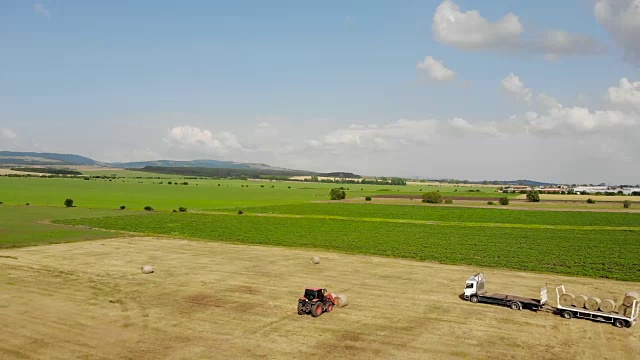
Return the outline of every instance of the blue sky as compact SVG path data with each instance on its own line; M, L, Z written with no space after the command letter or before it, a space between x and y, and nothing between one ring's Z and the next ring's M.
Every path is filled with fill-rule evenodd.
M628 35L640 29L640 12L633 14L633 0L515 1L330 1L314 4L297 1L193 1L186 3L169 1L95 2L58 0L36 2L5 0L0 5L0 114L0 148L78 153L102 160L121 160L210 158L268 163L272 165L320 170L345 170L368 174L473 178L535 178L555 181L640 182L639 170L628 171L628 163L638 159L639 150L629 134L636 134L640 75L638 69L639 41ZM429 55L456 75L441 78L416 65ZM569 166L577 155L579 164L607 161L597 175ZM621 98L607 98L608 90L625 77L631 84ZM558 174L537 158L562 154ZM544 92L563 105L560 111L537 98ZM512 73L517 79L508 90L501 82ZM501 20L510 13L518 19L501 28ZM435 166L426 168L411 165L424 159ZM436 31L436 18L441 18L447 27ZM535 169L518 163L522 159L533 161ZM549 34L562 29L563 41ZM578 107L593 117L580 119ZM502 161L485 160L498 156ZM535 111L535 119L525 115Z

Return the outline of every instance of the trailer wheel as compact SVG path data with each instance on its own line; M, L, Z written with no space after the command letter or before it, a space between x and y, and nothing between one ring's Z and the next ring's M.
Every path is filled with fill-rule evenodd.
M521 310L521 308L522 308L520 303L518 302L512 302L510 305L511 309L516 310Z
M562 317L566 319L570 319L573 318L573 313L569 311L563 311L561 315L562 315Z
M625 321L621 319L616 319L614 323L615 326L619 328L623 328L627 326L626 321Z
M478 297L476 296L471 296L469 300L472 303L478 303L479 301Z

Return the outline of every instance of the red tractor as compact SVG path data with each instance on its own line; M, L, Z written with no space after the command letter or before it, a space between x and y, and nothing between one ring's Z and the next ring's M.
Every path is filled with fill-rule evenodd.
M303 296L298 299L298 314L301 315L310 313L313 317L318 317L324 312L331 312L336 304L336 300L331 293L327 293L327 290L323 288L306 288Z

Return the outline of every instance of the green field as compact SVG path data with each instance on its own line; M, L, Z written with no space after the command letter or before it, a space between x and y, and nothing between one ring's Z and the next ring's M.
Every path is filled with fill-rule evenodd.
M240 243L328 249L345 252L389 256L432 261L448 264L462 264L593 277L602 277L630 281L640 281L640 246L638 231L594 231L572 230L453 226L347 220L230 215L192 214L161 214L157 213L137 216L109 217L57 221L62 224L79 225L125 231Z
M145 178L137 172L129 172L126 178L112 179L56 178L0 178L0 247L18 246L113 237L122 235L92 228L216 241L327 249L346 252L398 257L452 264L463 264L636 281L640 280L640 213L585 212L512 210L508 207L472 208L442 205L408 206L367 203L326 203L329 191L335 184L294 182L165 178ZM481 188L481 192L467 192L468 188L423 185L393 186L343 184L349 198L386 194L417 194L437 188L443 195L476 197L501 196L489 188ZM63 201L72 197L77 208L64 208ZM171 213L179 207L188 207L189 213ZM153 207L157 212L140 211L147 205ZM115 210L122 205L127 206L125 211ZM246 215L236 215L242 209ZM69 227L61 224L82 226ZM217 213L194 213L200 211Z
M66 198L73 198L77 207L115 209L122 205L132 209L142 209L148 205L159 211L170 211L182 206L192 209L203 209L244 206L273 205L300 203L318 200L328 200L329 191L335 184L293 182L233 180L189 179L174 177L166 179L140 179L136 178L83 180L82 178L22 178L0 177L0 201L12 205L23 205L27 203L39 206L61 206ZM419 190L427 187L404 186L357 185L342 185L346 190L348 198L385 194L420 194ZM471 197L496 193L460 193ZM446 193L456 194L453 188L438 188ZM188 185L174 185L176 181L180 184L187 181ZM492 191L484 187L482 191Z
M575 226L640 227L640 213L581 212L564 211L560 212L544 211L518 211L510 210L506 207L491 209L442 206L414 206L367 204L330 203L307 203L282 206L267 206L231 209L231 211L242 210L246 213L265 214L320 215L354 218L374 218L420 220L444 222L483 223L556 225Z
M100 217L118 215L122 215L122 211L94 210L75 208L56 208L25 206L11 206L1 205L0 210L0 248L5 247L35 245L39 244L76 241L114 237L114 233L97 230L79 228L63 227L45 222L46 220L88 217Z

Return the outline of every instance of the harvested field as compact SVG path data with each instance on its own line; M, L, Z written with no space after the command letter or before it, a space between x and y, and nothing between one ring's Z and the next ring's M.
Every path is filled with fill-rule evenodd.
M569 291L610 299L640 288L640 283L621 282L432 264L413 261L279 248L153 238L123 238L15 249L0 250L0 255L19 258L0 257L0 277L3 288L0 298L0 317L3 321L0 342L0 358L173 358L210 358L214 350L217 358L316 358L330 354L332 358L395 358L410 359L439 358L534 358L633 359L640 350L640 328L618 329L610 325L575 319L566 320L552 314L513 310L484 304L472 304L459 299L466 277L481 269L487 277L489 289L535 297L539 285L566 285ZM308 285L325 286L332 292L348 294L350 305L316 319L296 314L296 300ZM152 263L157 271L147 275L140 274L139 264ZM308 259L316 254L324 260L319 266L309 264ZM336 277L336 269L350 269ZM300 271L313 265L313 271Z

